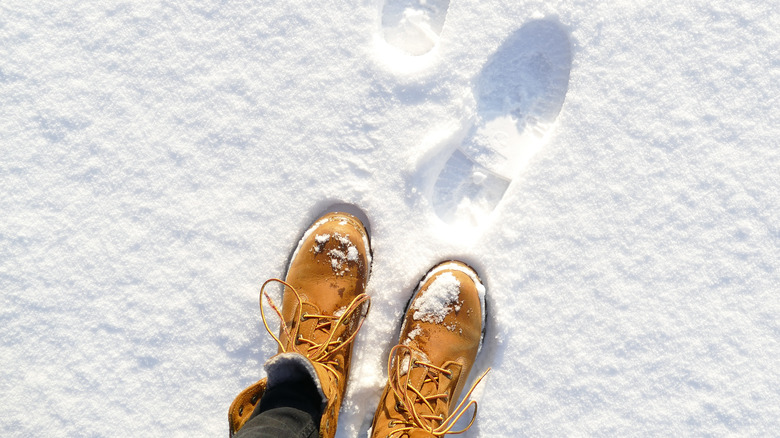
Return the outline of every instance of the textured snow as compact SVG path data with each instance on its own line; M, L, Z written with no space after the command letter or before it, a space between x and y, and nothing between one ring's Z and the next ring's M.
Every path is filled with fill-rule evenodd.
M357 249L354 245L350 245L347 249L346 257L348 261L355 262L357 262L359 257L359 253Z
M350 383L339 420L339 438L365 434L386 378L386 364L407 301L421 276L442 259L463 259L477 270L487 287L487 333L473 374L493 367L478 392L478 420L465 436L772 436L780 429L780 104L780 13L775 2L714 0L706 2L603 2L496 0L436 2L436 16L423 21L417 11L406 19L440 33L426 42L402 40L404 46L427 53L414 57L384 38L382 1L221 2L211 1L96 2L15 0L0 3L0 394L0 436L227 436L226 410L236 394L263 374L262 365L278 348L260 322L257 291L265 278L284 277L287 259L303 231L333 203L355 204L370 218L374 252L371 311L355 343ZM509 180L492 178L474 163L455 161L444 188L463 182L457 198L432 190L445 164L493 111L506 115L483 86L517 82L513 64L501 61L516 52L533 60L512 102L538 102L510 120L540 122L544 135L519 141L533 150ZM544 93L545 64L568 75L561 108ZM474 166L471 182L490 189L478 196L456 170ZM542 35L553 43L541 57L528 50Z
M442 323L447 315L453 311L459 310L460 283L451 272L445 272L435 278L433 282L426 288L414 302L412 308L414 312L412 315L413 320L435 323Z
M328 234L324 234L320 235L315 235L315 244L312 248L312 250L316 255L323 251L324 248L330 239L331 236Z
M407 345L423 332L421 327L418 325L408 332L407 339L403 340L404 345Z
M462 264L446 262L447 263L442 263L430 270L420 282L419 287L430 278L440 272L446 270L454 270L459 271L469 276L473 281L479 297L482 315L483 315L483 324L486 324L487 319L486 306L486 288L483 282L479 277L475 275L474 271L465 267Z
M354 244L349 240L348 235L342 235L337 232L333 234L333 239L338 242L339 247L331 249L328 253L333 271L338 275L342 275L349 270L348 263L358 263L359 259L359 252ZM330 240L331 236L327 234L321 236L319 235L315 236L316 246L313 251L318 254L323 248L326 243ZM366 248L370 247L367 244Z

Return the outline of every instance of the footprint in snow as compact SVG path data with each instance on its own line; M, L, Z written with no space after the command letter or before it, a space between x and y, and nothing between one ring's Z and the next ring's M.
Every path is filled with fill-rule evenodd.
M485 220L499 203L515 175L522 169L542 145L563 104L567 90L572 59L569 38L560 26L552 21L537 20L527 23L506 39L485 65L473 83L473 90L477 104L476 118L471 128L465 127L463 140L448 156L431 189L426 190L436 213L444 222L455 225L477 226Z
M382 29L384 41L410 55L417 56L425 54L436 46L445 20L450 0L386 0L382 10Z

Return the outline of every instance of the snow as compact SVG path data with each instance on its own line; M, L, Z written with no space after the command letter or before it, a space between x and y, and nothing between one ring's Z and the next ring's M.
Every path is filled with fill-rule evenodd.
M327 254L330 260L333 272L339 276L343 276L350 268L348 267L349 263L357 263L359 258L359 253L356 246L349 240L349 235L345 235L335 232L332 237L330 234L315 235L315 244L310 250L316 254L322 252L325 246L332 238L337 242L338 248L331 249ZM293 253L294 257L307 235L315 231L310 228L304 233L304 237L299 241L297 249ZM363 244L369 249L369 243L363 237ZM321 222L322 221L316 221L315 226ZM339 223L347 223L343 221Z
M330 239L331 236L328 234L324 234L320 235L315 235L315 245L310 250L316 254L322 252L325 246ZM305 237L297 244L299 248L305 239ZM306 234L304 232L304 237Z
M780 54L780 14L773 2L604 2L505 0L430 2L436 15L429 18L393 7L383 19L384 2L275 2L155 1L124 3L11 1L0 4L0 292L0 436L107 436L124 435L227 436L226 410L236 394L263 374L262 365L277 349L260 322L257 293L264 279L284 276L288 257L304 230L334 203L354 204L368 215L374 254L370 284L371 311L356 341L349 387L339 420L339 437L364 435L386 379L386 364L406 303L422 275L441 260L460 258L476 269L487 288L487 336L471 377L493 367L475 395L481 408L468 436L713 435L768 436L780 429L780 180ZM502 137L521 147L509 178L485 168L495 162L471 156L469 144L497 148ZM505 107L484 86L502 86L501 77L511 81ZM388 43L382 23L398 19L397 40ZM425 26L427 41L407 41L415 26ZM543 83L547 67L568 79ZM412 57L397 44L426 53Z
M449 270L459 271L469 276L473 282L479 297L482 315L484 321L486 317L486 310L485 306L486 298L486 288L482 280L477 276L473 270L466 267L458 263L446 262L439 264L430 270L421 281L419 286L421 285L433 276L442 271Z
M453 311L458 311L460 307L459 300L461 284L453 274L449 272L445 272L434 279L434 280L420 295L414 302L412 306L414 312L412 315L413 320L441 324L447 315Z
M407 339L403 340L403 345L407 345L423 332L420 326L416 325L412 330L410 330L407 336Z
M352 245L347 248L346 259L351 262L356 262L358 261L359 253L357 249L354 245Z

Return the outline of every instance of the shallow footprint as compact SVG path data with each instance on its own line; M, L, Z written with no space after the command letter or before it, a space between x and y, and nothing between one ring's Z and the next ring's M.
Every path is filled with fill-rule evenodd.
M382 25L384 38L387 43L411 55L416 56L422 55L430 51L437 44L446 16L450 0L385 0L382 12Z
M509 37L491 57L475 80L473 90L477 100L477 115L475 123L467 133L464 140L448 158L434 184L432 192L432 204L437 215L447 223L472 226L479 225L497 206L513 178L526 164L543 143L562 106L568 87L569 74L571 67L571 49L568 37L558 23L544 20L536 20L526 24Z

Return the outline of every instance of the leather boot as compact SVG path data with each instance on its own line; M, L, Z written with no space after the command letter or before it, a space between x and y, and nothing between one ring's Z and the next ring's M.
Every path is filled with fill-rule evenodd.
M283 322L278 338L268 327L263 302L260 307L265 327L279 344L278 355L268 361L282 363L301 355L311 366L310 370L323 395L324 407L320 425L320 437L333 437L336 431L338 416L349 372L353 341L368 311L369 299L365 292L371 265L371 251L368 235L362 223L354 216L344 213L329 213L320 218L305 232L292 256L285 281L273 279L266 281L261 292L261 301L266 297L270 306ZM265 391L268 380L263 378L239 394L229 408L230 436L242 428ZM285 285L281 311L273 303L265 292L265 287L272 282L279 282Z
M371 433L371 437L441 437L448 433L460 433L466 430L453 431L453 426L473 404L474 412L468 430L476 415L476 401L465 402L484 374L472 385L461 404L457 403L481 345L483 335L485 308L485 289L476 273L463 262L449 261L435 266L421 281L406 312L398 344L392 349L388 363L388 380L374 418Z

